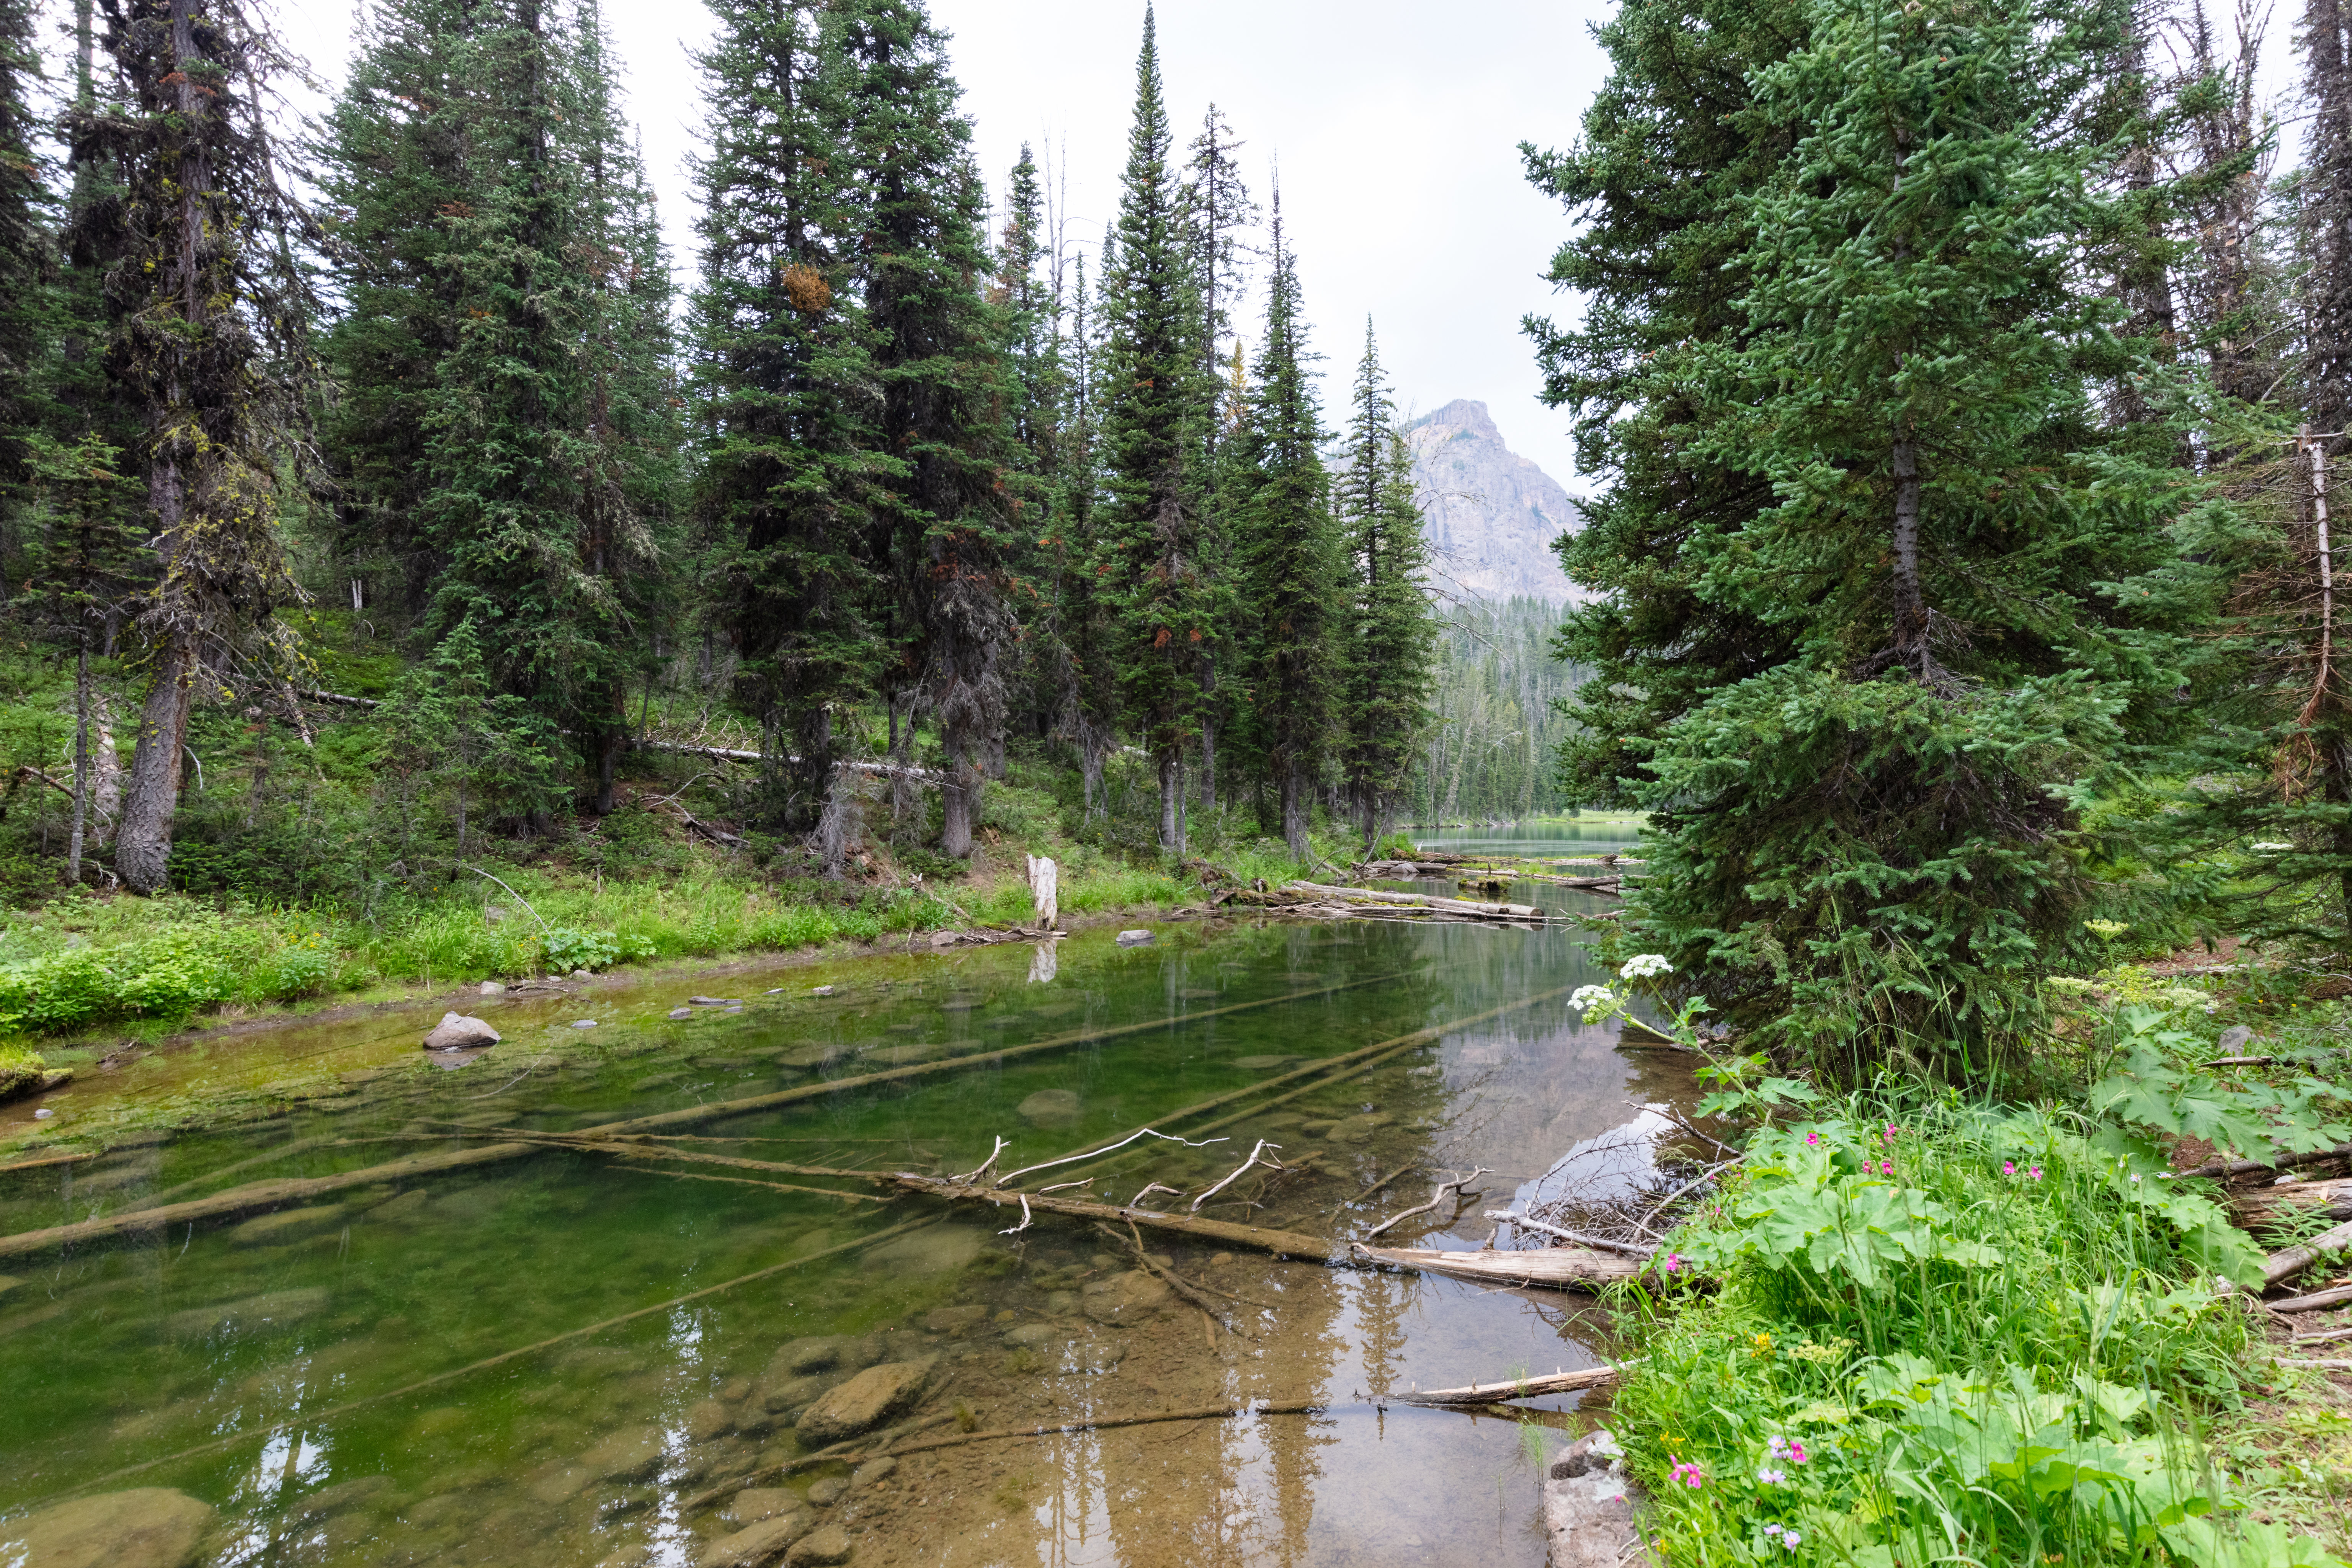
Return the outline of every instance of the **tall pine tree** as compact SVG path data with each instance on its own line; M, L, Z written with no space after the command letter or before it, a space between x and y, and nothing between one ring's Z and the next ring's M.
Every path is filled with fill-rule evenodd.
M1149 7L1138 65L1136 105L1118 212L1107 242L1100 306L1109 338L1104 352L1101 439L1106 493L1096 543L1096 572L1118 640L1113 653L1127 724L1151 758L1159 777L1161 847L1180 854L1184 844L1182 758L1200 721L1202 644L1211 635L1214 605L1201 558L1200 457L1207 403L1199 342L1202 321L1197 275L1185 243L1183 195L1170 162L1171 140L1160 75L1154 14Z

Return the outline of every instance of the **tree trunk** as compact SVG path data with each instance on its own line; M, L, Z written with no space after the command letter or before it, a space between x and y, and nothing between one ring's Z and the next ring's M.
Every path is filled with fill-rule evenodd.
M121 816L123 773L114 738L110 703L103 693L92 697L92 711L96 742L90 797L91 813L94 818L91 842L100 848L112 844Z
M967 859L972 852L974 829L985 781L982 770L971 761L970 738L959 729L951 727L943 737L946 756L941 786L943 807L941 853L950 858Z
M1893 442L1892 468L1895 482L1893 536L1894 660L1925 677L1928 667L1927 638L1928 622L1919 573L1918 548L1921 506L1921 487L1916 443L1906 435Z
M76 737L74 755L72 813L69 835L68 883L79 884L91 780L90 755L90 722L91 691L89 664L88 634L86 624L80 632L77 652L76 686Z
M1307 783L1297 758L1285 758L1282 772L1282 815L1284 838L1293 858L1303 863L1308 859L1311 852L1307 836L1308 819Z
M1178 807L1182 790L1181 754L1171 750L1162 753L1159 760L1159 777L1160 820L1159 837L1160 847L1169 853L1181 853L1178 820Z
M118 837L116 865L125 885L136 893L153 894L167 887L172 821L182 781L182 759L197 668L194 650L186 633L168 634L156 658L154 679L142 713Z

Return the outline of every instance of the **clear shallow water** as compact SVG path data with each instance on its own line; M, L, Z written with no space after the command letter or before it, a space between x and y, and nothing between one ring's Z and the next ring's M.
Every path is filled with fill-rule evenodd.
M1415 831L1412 837L1418 847L1462 852L1482 851L1534 857L1587 855L1635 846L1640 840L1640 828L1627 822L1590 822L1553 820L1494 827Z
M790 1175L621 1162L551 1149L514 1162L345 1192L289 1214L175 1227L165 1238L1 1262L0 1517L16 1521L67 1494L175 1488L215 1510L199 1557L206 1564L693 1564L730 1531L729 1479L795 1456L793 1379L778 1352L807 1336L856 1336L849 1360L938 1358L913 1423L966 1415L983 1430L1251 1400L1318 1403L1320 1413L1157 1424L937 1449L819 1509L872 1563L1541 1563L1534 1466L1512 1422L1375 1404L1372 1395L1591 1363L1609 1327L1587 1299L1274 1261L1145 1234L1179 1276L1226 1293L1242 1339L1179 1301L1118 1310L1111 1296L1140 1297L1125 1248L1083 1222L1043 1218L1027 1232L924 1200L856 1204L738 1182L806 1183ZM691 1128L694 1150L836 1167L967 1171L1006 1136L1006 1168L1068 1152L1296 1066L1550 993L1356 1077L1234 1121L1212 1150L1167 1146L1087 1167L1121 1201L1150 1179L1199 1188L1268 1138L1297 1169L1242 1183L1211 1215L1344 1238L1427 1195L1431 1167L1495 1167L1460 1222L1410 1222L1389 1237L1476 1246L1492 1228L1477 1214L1542 1175L1562 1152L1635 1116L1626 1102L1685 1097L1672 1059L1618 1047L1568 1011L1565 990L1594 977L1573 930L1165 924L1155 945L1121 952L1100 931L1066 941L1047 983L1023 945L728 977L743 1012L665 1016L709 982L637 984L578 999L484 1004L507 1042L454 1073L419 1060L424 1016L310 1029L155 1063L165 1087L200 1088L297 1058L339 1068L342 1093L73 1165L0 1175L0 1228L19 1231L268 1176L328 1174L461 1146L454 1127L566 1130L1091 1030L1149 1024L1140 1033L842 1092ZM827 1496L840 1466L765 1484ZM1582 896L1522 888L1525 899L1567 908Z

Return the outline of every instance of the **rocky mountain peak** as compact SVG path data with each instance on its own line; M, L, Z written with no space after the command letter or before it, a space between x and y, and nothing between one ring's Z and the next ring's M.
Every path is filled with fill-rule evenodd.
M1580 514L1565 490L1533 461L1510 451L1486 403L1460 398L1413 422L1408 431L1439 584L1488 599L1527 595L1559 603L1583 598L1561 570L1551 542L1581 524Z

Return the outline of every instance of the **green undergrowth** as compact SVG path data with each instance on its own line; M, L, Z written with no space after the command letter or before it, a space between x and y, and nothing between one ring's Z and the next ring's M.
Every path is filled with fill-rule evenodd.
M2263 1247L2233 1225L2205 1184L2178 1181L2165 1156L2174 1140L2194 1135L2266 1158L2345 1138L2342 1040L2285 1034L2264 1046L2282 1058L2253 1081L2200 1069L2213 1051L2207 992L2111 1016L2069 1063L2078 1087L2035 1103L2004 1103L1890 1083L1837 1099L1790 1079L1765 1078L1760 1057L1717 1066L1711 1109L1753 1124L1711 1198L1668 1235L1653 1274L1625 1293L1641 1352L1617 1396L1612 1427L1654 1504L1645 1519L1654 1549L1667 1564L2187 1564L2193 1568L2300 1568L2339 1562L2344 1521L2340 1480L2272 1457L2246 1402L2283 1375L2251 1328L2247 1292L2261 1290Z

